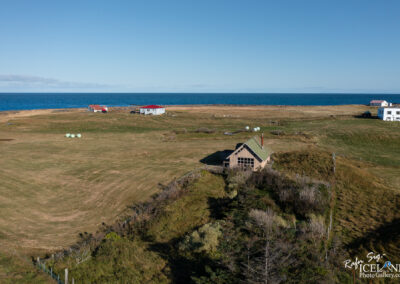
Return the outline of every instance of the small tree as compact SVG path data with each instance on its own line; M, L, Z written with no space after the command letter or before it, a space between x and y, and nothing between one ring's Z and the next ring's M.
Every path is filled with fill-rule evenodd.
M263 241L262 250L259 257L257 257L249 264L248 271L249 282L254 283L262 283L267 284L271 282L274 275L273 275L276 270L272 263L276 263L279 261L273 261L280 257L281 252L271 245L275 240L275 235L280 225L285 227L285 223L270 207L265 211L252 209L249 214L250 217L256 225L261 231L262 234L261 239ZM280 282L275 280L274 282Z

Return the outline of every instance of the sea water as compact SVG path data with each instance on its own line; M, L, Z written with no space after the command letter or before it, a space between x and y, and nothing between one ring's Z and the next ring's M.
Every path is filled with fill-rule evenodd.
M334 105L361 104L368 104L370 100L377 99L396 103L400 103L400 94L343 94L289 93L200 93L0 93L0 111L9 110L53 109L66 108L77 108L86 107L90 104L97 104L111 106L119 106L142 105L154 104L163 105L188 105L211 104L250 105Z

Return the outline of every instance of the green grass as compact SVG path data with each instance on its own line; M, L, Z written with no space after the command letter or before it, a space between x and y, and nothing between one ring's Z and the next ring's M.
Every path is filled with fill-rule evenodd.
M167 262L149 248L149 244L145 242L136 239L132 241L126 238L117 238L104 240L91 258L83 262L78 265L73 257L68 258L67 262L60 263L56 263L54 269L61 272L61 276L64 277L63 272L65 266L69 268L69 275L70 279L74 278L75 283L130 283L134 284L149 283L169 283L166 275L168 272Z
M154 221L148 231L148 235L157 242L168 242L175 238L183 237L182 235L210 221L210 199L215 198L220 198L225 197L225 183L223 177L210 174L209 172L203 171L200 179L195 182L188 188L188 192L183 196L170 204L165 208L161 217Z
M33 267L31 261L27 257L23 257L14 255L4 254L0 252L0 283L9 284L19 283L24 284L29 284L33 283L44 284L52 283L49 277L48 277L34 268Z
M71 275L78 283L87 281L99 283L171 283L167 277L170 273L170 265L163 255L154 247L180 239L186 234L206 223L210 222L211 216L210 199L217 199L225 196L225 182L222 176L214 175L206 171L202 171L199 177L185 188L183 195L173 201L169 200L168 204L162 210L155 219L150 221L149 229L144 232L146 241L141 240L138 236L121 237L115 233L108 234L94 252L92 257L78 266L73 255L52 265L56 271L63 271L63 267L68 267Z
M382 166L390 166L400 167L400 125L395 123L389 123L373 119L361 119L351 118L344 120L338 120L326 119L314 121L310 121L306 123L298 121L288 123L283 129L291 133L302 131L311 135L319 137L319 144L327 149L340 153L375 163Z
M395 166L400 167L400 136L396 133L389 132L385 133L378 133L375 131L368 132L368 133L355 130L344 133L329 134L325 143L333 143L338 149L347 149L344 151L352 153L353 156L357 156L367 161L373 162L380 165L387 166Z

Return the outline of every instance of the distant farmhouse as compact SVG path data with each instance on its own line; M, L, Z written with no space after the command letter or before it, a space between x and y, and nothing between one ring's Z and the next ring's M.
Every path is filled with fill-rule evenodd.
M88 109L90 110L88 111L97 112L108 112L108 108L107 106L93 105L89 105Z
M385 100L371 100L369 104L370 106L374 106L385 107L389 106L389 103Z
M272 153L270 149L264 146L263 136L261 136L261 139L254 137L242 144L240 144L236 147L235 151L226 158L223 163L223 166L227 168L237 168L250 169L254 171L260 169L264 168L266 164L270 161L270 157Z
M160 115L165 113L165 107L157 105L147 105L149 106L144 106L140 107L140 114L149 115Z
M399 121L400 123L400 107L380 107L378 110L378 117L383 120L386 121Z

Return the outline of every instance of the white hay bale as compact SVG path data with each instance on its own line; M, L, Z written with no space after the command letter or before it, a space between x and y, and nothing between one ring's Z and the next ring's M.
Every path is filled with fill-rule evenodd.
M71 134L69 133L68 132L65 136L65 137L70 138Z
M76 136L77 138L81 138L81 134L79 133L80 134L76 134Z
M248 130L251 128L248 126L246 126L245 129Z
M75 134L71 134L70 138L71 136L71 138L75 138Z

